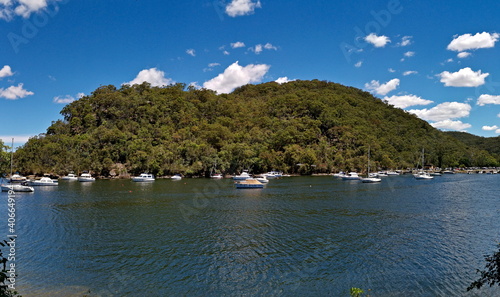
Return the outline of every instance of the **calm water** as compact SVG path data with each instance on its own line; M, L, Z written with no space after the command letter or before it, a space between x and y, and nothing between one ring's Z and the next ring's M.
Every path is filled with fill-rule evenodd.
M481 292L465 293L467 285L477 278L475 270L484 268L483 254L493 254L499 239L500 205L499 201L500 175L456 175L439 176L430 181L418 181L409 176L387 177L379 184L367 184L339 180L332 177L294 177L271 181L264 189L236 190L230 180L185 179L181 181L159 180L151 184L134 183L127 180L99 180L94 183L85 183L61 181L58 188L37 188L33 194L17 194L17 289L25 296L213 296L349 296L350 287L360 287L373 296L500 296L500 289L490 289ZM1 198L0 231L7 235L7 200Z

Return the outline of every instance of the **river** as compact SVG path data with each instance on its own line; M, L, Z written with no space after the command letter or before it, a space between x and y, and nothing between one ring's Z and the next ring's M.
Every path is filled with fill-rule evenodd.
M37 187L35 193L16 193L16 289L24 296L294 296L349 296L350 287L362 288L368 296L500 296L500 289L490 288L480 291L466 292L467 286L478 277L475 269L484 269L484 255L494 253L500 236L500 175L454 174L427 180L416 180L410 176L385 177L380 184L364 184L357 181L343 181L330 176L314 177L291 177L273 180L262 189L235 189L232 180L184 179L180 181L158 180L153 183L135 183L128 180L98 180L93 183L62 181L54 188ZM0 232L8 234L7 193L1 193Z

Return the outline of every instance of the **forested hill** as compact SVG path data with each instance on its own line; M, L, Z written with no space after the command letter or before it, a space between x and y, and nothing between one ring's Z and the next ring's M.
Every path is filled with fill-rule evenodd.
M449 135L462 142L468 146L487 151L498 159L500 160L500 136L494 137L490 137L488 138L474 135L469 133L463 132L445 132Z
M469 149L462 143L448 135L433 128L426 122L400 109L395 108L361 90L328 82L314 80L289 82L281 85L274 82L240 87L230 94L218 95L211 90L187 88L182 83L166 87L152 87L147 83L131 86L125 85L118 89L111 85L98 88L93 93L67 105L61 112L63 119L55 122L47 129L47 133L31 139L15 153L16 169L23 173L49 173L62 174L73 171L91 170L94 174L107 175L111 172L126 171L132 175L146 171L159 175L179 173L190 175L206 175L212 171L234 173L249 169L254 172L263 172L273 169L294 173L330 172L341 170L366 171L368 147L371 151L372 168L401 168L414 167L420 164L422 148L426 151L425 162L437 166L492 166L498 162L486 152L478 149Z

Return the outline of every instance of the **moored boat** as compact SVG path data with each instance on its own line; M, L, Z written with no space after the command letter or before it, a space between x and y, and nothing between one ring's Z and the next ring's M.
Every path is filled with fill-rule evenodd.
M245 180L251 178L251 177L247 170L245 170L239 175L233 176L233 180Z
M132 177L132 181L137 182L150 182L155 181L155 177L151 174L147 173L142 173L138 176L134 177Z
M90 175L92 174L88 173L83 173L78 177L78 181L83 182L94 182L95 180L95 178Z
M11 191L18 192L34 192L34 188L26 185L20 184L3 184L0 186L2 192L7 192Z
M58 186L58 182L53 180L48 177L42 177L41 179L37 180L32 180L28 181L28 185L31 186Z
M358 174L357 172L350 172L348 173L343 176L342 177L343 180L360 180L361 178Z
M74 180L74 181L78 180L78 176L73 173L69 173L68 175L62 177L61 180Z
M175 180L181 180L182 178L183 177L179 174L176 174L170 177L172 178L170 179Z

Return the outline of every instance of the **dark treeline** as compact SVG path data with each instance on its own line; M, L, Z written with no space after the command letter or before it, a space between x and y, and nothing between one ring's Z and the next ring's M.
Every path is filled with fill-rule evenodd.
M473 148L434 128L426 122L407 112L391 106L361 90L328 82L315 80L290 82L281 85L274 82L240 87L230 94L218 95L211 90L188 88L182 83L165 87L152 87L147 83L131 86L125 85L118 89L112 85L99 87L91 94L69 104L60 111L64 119L53 122L45 133L31 139L15 153L16 170L26 174L40 174L45 173L62 174L86 170L105 176L112 172L136 174L146 171L160 176L178 173L188 175L207 175L211 172L235 173L247 169L257 172L265 172L274 169L292 173L308 174L316 172L326 173L342 170L366 171L368 147L371 152L372 168L412 168L420 166L421 152L425 148L427 164L442 167L475 166L494 166L499 162L485 150Z

